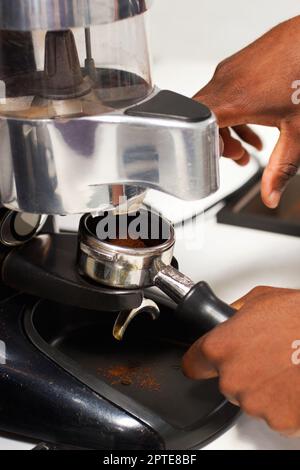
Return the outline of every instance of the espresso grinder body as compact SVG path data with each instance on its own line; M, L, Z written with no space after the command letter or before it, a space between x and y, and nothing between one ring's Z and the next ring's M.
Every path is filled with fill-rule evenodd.
M1 0L0 5L0 183L1 202L0 219L1 273L0 296L0 430L55 444L87 449L135 450L148 449L189 449L201 447L228 428L239 412L219 394L217 381L194 383L183 376L180 366L182 355L195 340L235 312L217 299L205 283L195 284L178 271L178 263L173 257L174 233L154 246L138 251L109 249L98 240L93 228L101 213L111 213L118 217L141 211L147 188L153 188L188 201L203 199L218 189L219 140L216 119L209 109L183 96L152 86L145 22L152 1L144 0ZM55 216L82 215L79 233L62 233L55 229ZM122 334L134 318L121 342L112 337L117 325ZM138 278L132 274L138 264L140 269ZM158 295L154 285L168 296ZM156 321L152 322L144 313L149 313Z

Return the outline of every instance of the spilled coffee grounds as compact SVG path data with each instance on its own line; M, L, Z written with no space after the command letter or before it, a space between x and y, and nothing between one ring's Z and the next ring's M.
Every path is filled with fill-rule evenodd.
M98 373L105 377L111 385L116 385L133 386L141 389L147 391L154 392L158 392L160 389L160 385L156 378L153 374L150 367L146 367L136 366L138 367L123 365L120 364L106 369L99 368Z

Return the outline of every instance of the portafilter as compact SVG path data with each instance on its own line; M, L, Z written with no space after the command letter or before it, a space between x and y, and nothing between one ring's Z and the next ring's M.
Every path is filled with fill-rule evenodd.
M115 216L111 214L97 217L88 214L82 217L79 228L78 265L81 274L98 283L118 289L131 289L146 288L156 286L177 304L177 314L182 315L182 319L187 322L193 323L199 332L199 336L205 334L228 319L235 313L234 309L216 297L206 282L195 283L172 266L175 241L175 232L173 227L168 221L157 214L141 210L137 216L131 215ZM118 340L122 338L130 322L141 312L148 311L155 319L159 314L159 309L155 302L146 298L140 307L129 312L120 312L114 327L114 335ZM129 229L132 224L134 228L131 234Z

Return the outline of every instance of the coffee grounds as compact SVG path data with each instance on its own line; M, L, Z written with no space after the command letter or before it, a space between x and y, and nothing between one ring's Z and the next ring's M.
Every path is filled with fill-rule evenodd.
M126 239L111 239L105 240L110 244L116 246L133 249L140 249L147 248L148 244L147 246L147 242L141 239L134 240L129 238Z
M150 368L137 366L116 365L116 366L106 369L99 368L98 373L102 375L109 381L110 385L115 385L134 386L141 389L148 391L157 392L160 390L160 385L156 379L153 375Z

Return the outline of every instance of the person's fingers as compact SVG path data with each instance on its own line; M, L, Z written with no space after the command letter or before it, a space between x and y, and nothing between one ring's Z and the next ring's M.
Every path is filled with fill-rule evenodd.
M242 309L245 305L247 303L250 301L257 299L257 298L270 293L275 289L273 287L265 286L260 286L251 290L251 291L241 298L237 300L233 303L231 305L234 309L238 311Z
M216 378L221 377L216 366L215 366L205 358L203 349L203 344L205 341L207 335L206 335L195 343L186 354L183 359L182 366L184 374L189 378L195 380L208 380ZM226 397L232 404L236 406L240 406L239 402L235 397L227 395Z
M200 380L201 379L206 380L218 377L218 372L215 366L205 358L202 349L203 344L205 340L206 336L204 336L197 341L188 351L183 358L182 365L183 371L185 375L189 378L196 380Z
M247 165L249 163L250 157L249 153L243 148L242 143L238 140L232 137L230 129L226 128L220 130L220 135L222 139L224 146L222 154L224 157L229 158L233 160L240 165L243 166Z
M237 126L234 126L233 129L236 134L245 142L249 144L258 150L262 150L263 148L263 143L260 137L247 125L241 125Z
M267 286L260 286L255 288L243 297L231 305L237 312L233 318L227 322L219 326L214 330L201 338L193 345L185 355L183 359L183 371L187 377L197 380L214 378L219 376L219 369L220 363L224 358L224 348L228 350L231 342L232 337L228 332L232 331L232 327L239 316L243 315L243 307L248 303L273 292L275 288ZM280 290L276 289L277 293L282 292L284 294L288 291L285 289Z
M236 161L237 164L241 166L247 166L250 161L250 155L245 149L243 157L240 160Z
M263 201L267 207L274 209L278 207L282 194L284 191L291 178L297 174L300 162L300 136L288 130L282 130L280 137L275 147L266 169L265 169L262 181L262 188L261 192Z
M237 300L231 304L231 307L237 311L241 310L244 306L247 300L247 295L243 297L242 298Z
M245 150L242 145L240 141L232 137L230 130L227 128L223 129L220 129L220 134L222 138L224 143L224 147L223 156L226 157L230 158L236 161L241 159L244 156Z

